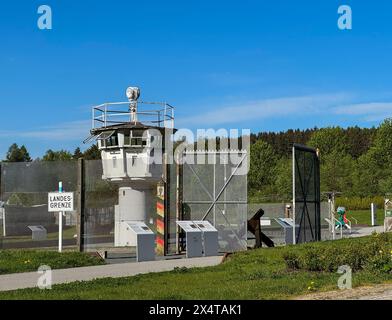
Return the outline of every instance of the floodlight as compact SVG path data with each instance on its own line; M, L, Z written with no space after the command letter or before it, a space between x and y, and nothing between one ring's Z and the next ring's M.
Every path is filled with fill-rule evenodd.
M139 98L140 94L140 89L137 87L128 87L126 91L126 95L129 100L135 101Z

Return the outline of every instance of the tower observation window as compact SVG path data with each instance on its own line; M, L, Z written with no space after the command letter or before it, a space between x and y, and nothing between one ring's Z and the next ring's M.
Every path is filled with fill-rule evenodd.
M109 147L113 147L118 146L118 138L116 134L114 135L113 135L104 141L106 141L106 146Z
M144 131L142 130L131 130L130 132L125 134L124 141L124 145L128 146L139 147L146 146L147 144L147 138L143 136Z

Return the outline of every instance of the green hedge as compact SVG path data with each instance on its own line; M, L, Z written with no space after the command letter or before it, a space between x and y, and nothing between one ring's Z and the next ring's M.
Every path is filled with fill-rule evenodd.
M284 252L283 257L288 268L292 270L299 270L332 272L336 272L339 267L345 265L350 266L353 271L368 270L373 272L392 273L392 234L374 234L370 237L359 239L356 241L350 241L351 239L331 242L329 246L321 246L317 243L304 245L302 250Z
M341 206L344 207L349 210L364 210L369 209L370 211L370 207L371 203L375 203L379 209L385 208L384 207L384 198L380 196L375 196L373 197L340 197L336 199L336 205L337 207Z

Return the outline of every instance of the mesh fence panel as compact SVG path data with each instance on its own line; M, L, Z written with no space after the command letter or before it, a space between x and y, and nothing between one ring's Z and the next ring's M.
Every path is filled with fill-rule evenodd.
M27 163L23 162L19 163L1 163L1 199L4 203L4 207L0 213L2 226L1 231L2 236L0 245L4 249L33 248L58 249L58 227L59 217L58 213L48 212L48 192L58 191L58 182L62 180L64 191L76 192L77 180L77 161L35 161ZM66 213L63 219L63 245L65 249L76 249L77 193L75 192L74 212Z
M115 207L119 202L119 186L128 187L132 185L129 181L120 182L113 182L103 179L103 169L105 162L101 160L90 160L85 162L84 179L85 187L84 191L85 196L84 207L84 250L88 251L107 250L115 247L115 242L114 236L115 229ZM152 231L156 233L156 227L155 223L156 215L156 188L157 183L151 183L152 197L148 204L148 208L145 222ZM130 206L127 210L136 210Z
M91 160L85 161L84 178L85 187L84 216L84 251L92 251L99 249L110 248L114 246L114 210L115 206L118 202L118 187L117 185L102 179L103 171L103 164L101 160Z
M235 171L240 163L223 158L221 154L206 154L200 153L198 161L195 164L185 163L183 169L183 188L184 220L207 220L217 228L219 237L219 246L221 251L226 252L232 252L246 249L247 245L247 175L240 172L240 170ZM245 167L247 159L245 153L240 153L239 156L243 161ZM200 161L201 156L205 157L204 161Z

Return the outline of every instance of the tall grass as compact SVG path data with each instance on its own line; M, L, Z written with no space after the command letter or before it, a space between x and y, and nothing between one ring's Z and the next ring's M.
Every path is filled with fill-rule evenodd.
M375 196L371 197L340 197L336 199L336 205L339 206L345 207L350 210L363 210L370 209L370 207L371 203L375 203L379 209L384 208L384 198L381 196Z

